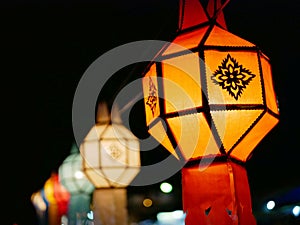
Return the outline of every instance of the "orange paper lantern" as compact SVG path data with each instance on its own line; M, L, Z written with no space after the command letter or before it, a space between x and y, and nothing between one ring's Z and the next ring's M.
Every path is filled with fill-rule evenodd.
M196 220L196 212L190 207L200 207L202 203L209 205L213 208L215 196L210 190L211 186L207 183L205 188L198 189L198 179L207 180L206 172L201 172L197 163L206 161L207 172L215 177L225 188L221 192L233 197L230 204L239 204L234 200L242 197L230 195L232 191L237 194L236 182L247 182L245 168L237 165L243 165L250 157L253 150L268 133L275 127L279 120L279 112L273 84L270 60L256 45L228 31L222 10L229 1L209 0L206 10L198 0L180 0L179 28L177 34L172 43L166 45L156 56L158 60L151 62L144 73L143 81L144 99L148 132L179 160L185 164L183 171L183 191L184 209L187 213L186 225L201 224L242 224L243 217L237 207L233 207L230 223L225 223L228 213L214 214L215 222L211 223L204 219ZM242 214L251 213L251 201L247 201L247 207L250 211ZM235 179L227 179L228 174L235 176L244 175ZM228 172L228 165L239 168ZM220 168L215 165L216 161L224 163ZM246 191L240 195L251 195ZM224 177L224 170L229 173ZM200 194L204 198L196 197ZM223 206L227 204L224 199ZM209 200L208 196L212 196Z

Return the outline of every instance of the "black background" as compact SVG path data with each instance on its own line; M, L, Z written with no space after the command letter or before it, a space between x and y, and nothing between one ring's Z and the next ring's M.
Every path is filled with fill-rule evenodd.
M151 39L170 40L175 33L177 24L178 1L165 0L123 1L112 0L64 1L16 1L1 1L0 18L2 63L1 64L2 120L2 166L3 178L2 182L4 206L7 211L2 215L9 225L15 222L19 224L34 224L34 212L30 200L30 195L41 188L51 172L56 170L69 153L73 138L71 115L73 96L81 76L91 63L101 55L112 48L131 41ZM242 1L232 0L224 10L229 31L259 46L272 62L275 89L278 97L280 112L280 122L263 140L256 148L252 157L246 164L254 204L269 195L300 185L299 166L299 97L300 5L299 1L244 0ZM135 126L136 131L145 132L143 121L139 121L139 125ZM121 80L115 79L115 87Z

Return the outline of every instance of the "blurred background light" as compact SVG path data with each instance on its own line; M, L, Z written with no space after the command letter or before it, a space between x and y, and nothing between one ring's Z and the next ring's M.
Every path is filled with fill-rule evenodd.
M292 211L293 215L296 217L298 217L300 214L300 206L295 206Z
M271 201L268 201L266 206L268 210L272 210L275 206L275 202L273 200L269 200Z
M161 182L160 189L163 193L170 193L171 192L173 188L172 185L166 182L163 182L162 184Z
M74 175L76 179L82 179L84 176L83 172L81 171L76 171Z
M184 214L182 210L176 210L172 212L172 217L175 219L182 219L184 216Z
M168 212L159 212L157 215L157 221L158 225L184 225L185 214L184 214L182 210L174 210L176 211Z
M146 207L151 207L153 203L151 199L147 198L143 200L143 205Z
M87 214L87 218L90 220L93 220L94 218L93 211L89 211Z

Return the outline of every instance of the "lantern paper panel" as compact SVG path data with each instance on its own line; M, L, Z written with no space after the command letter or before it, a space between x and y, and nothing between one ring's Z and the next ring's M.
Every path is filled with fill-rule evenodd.
M181 18L182 25L172 43L165 46L158 54L159 62L152 62L144 73L143 82L143 87L146 118L149 133L161 143L174 156L183 161L196 160L207 156L216 157L220 155L227 155L243 162L247 161L253 150L262 139L275 127L279 120L279 112L272 77L272 71L270 61L256 45L226 30L226 24L219 17L223 15L221 10L215 15L216 20L204 19L212 17L211 5L213 1L209 1L208 7L206 11L197 0L179 1L184 5L183 10L188 10L181 13L188 18ZM194 25L189 15L196 15L194 11L198 9L202 15L203 19L195 18L199 23ZM214 3L222 7L220 1Z
M124 187L128 186L140 171L140 162L139 141L135 135L123 125L117 107L113 108L110 118L107 107L105 103L99 103L98 111L97 122L92 128L83 141L80 146L80 151L83 158L83 170L89 180L93 183L96 188Z
M239 224L248 225L255 225L256 223L255 219L252 213L252 205L246 169L242 166L236 163L230 161L220 162L216 161L202 169L198 164L196 165L186 167L182 169L182 181L183 203L183 209L186 214L185 223L189 225L207 224L230 225L235 225Z

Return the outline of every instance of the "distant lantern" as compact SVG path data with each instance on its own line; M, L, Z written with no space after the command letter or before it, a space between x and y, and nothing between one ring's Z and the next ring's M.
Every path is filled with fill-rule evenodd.
M40 224L47 224L46 217L47 219L47 210L48 204L45 199L44 199L42 194L42 190L39 190L35 192L31 195L31 201L35 209L39 225Z
M56 172L52 172L50 177L46 181L43 188L44 192L44 194L48 203L47 216L49 225L56 225L61 223L61 220L63 216L67 214L68 210L68 207L70 199L70 194L67 190L59 181L58 173Z
M269 58L254 44L229 32L224 19L223 9L229 1L209 0L206 8L197 0L180 0L179 26L177 34L171 43L166 45L156 56L157 60L150 63L143 74L143 86L147 131L184 165L182 172L183 206L186 216L186 225L203 224L256 224L253 216L247 174L244 167L245 163L251 156L253 150L260 142L277 124L279 120L279 112L273 84L271 67Z
M83 159L83 170L89 180L93 183L96 188L93 194L94 217L96 221L98 217L104 225L123 225L127 224L127 196L126 188L133 180L140 171L140 159L139 140L135 135L122 124L122 121L117 107L113 107L110 114L106 103L100 102L98 106L97 117L97 123L91 129L81 144L80 149Z
M66 157L66 158L60 166L58 172L60 181L63 186L68 190L71 195L71 198L69 203L68 214L68 224L75 225L84 221L87 217L87 215L91 209L90 204L91 206L91 195L94 190L94 186L85 175L83 171L82 164L82 157L79 151L79 149L75 143L72 144L70 155Z

